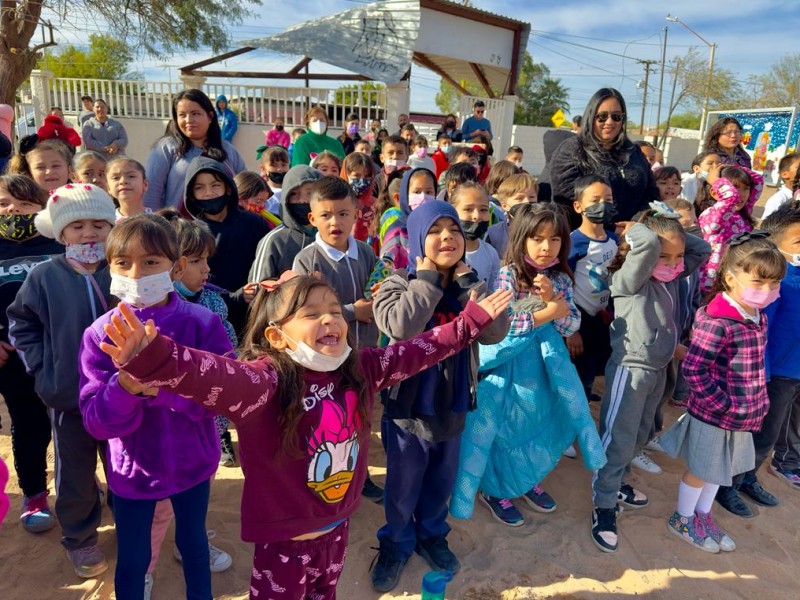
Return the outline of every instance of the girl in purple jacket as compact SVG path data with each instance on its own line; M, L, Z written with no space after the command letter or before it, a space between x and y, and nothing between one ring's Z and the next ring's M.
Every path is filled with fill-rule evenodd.
M662 447L674 457L681 456L688 466L681 480L676 510L668 521L668 529L686 542L706 552L733 551L736 546L732 539L718 527L711 515L711 507L720 486L730 486L734 475L748 471L754 467L755 454L751 432L760 430L769 405L764 361L767 325L761 310L779 297L780 281L786 273L786 260L763 232L743 233L733 238L722 260L713 290L717 292L707 305L698 310L692 331L690 348L683 362L683 373L690 390L687 412L662 437Z
M97 439L108 440L108 484L113 493L118 555L115 576L115 589L118 600L144 598L146 572L151 559L151 527L157 501L170 498L175 515L177 547L181 554L188 598L210 600L212 596L210 577L209 549L205 525L211 479L215 474L220 456L220 447L212 412L171 390L142 385L118 368L100 346L106 338L104 328L120 312L116 308L98 319L84 333L80 357L80 407L86 429ZM113 230L106 241L106 256L111 270L111 294L130 305L141 319L154 321L165 335L183 344L219 355L230 353L233 347L218 315L201 306L184 301L174 292L171 273L179 256L177 236L166 220L154 215L139 215L123 222Z

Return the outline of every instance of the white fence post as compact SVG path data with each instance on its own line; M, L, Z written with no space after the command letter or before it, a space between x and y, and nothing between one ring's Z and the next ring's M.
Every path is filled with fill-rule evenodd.
M30 75L31 87L32 101L34 112L34 120L37 125L41 124L44 118L49 112L51 107L50 88L50 79L54 76L53 72L45 70L33 70Z
M386 89L386 103L385 126L390 135L396 133L393 129L396 125L397 121L397 117L401 114L408 114L410 105L410 90L408 81L401 81L395 84L387 84Z

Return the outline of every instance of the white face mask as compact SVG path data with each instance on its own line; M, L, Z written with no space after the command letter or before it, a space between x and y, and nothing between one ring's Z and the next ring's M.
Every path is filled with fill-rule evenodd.
M520 160L521 161L514 161L515 166L518 168L522 168L523 164L524 163Z
M788 257L790 257L790 260L788 261L791 265L796 267L800 267L800 254L791 254L786 252L782 250L780 250L781 253Z
M289 336L273 322L269 322L271 326L276 327L281 334L296 345L296 349L292 350L287 347L285 351L293 361L304 368L318 372L329 372L336 371L344 363L351 353L351 347L347 344L342 354L337 357L330 356L319 352L315 350L302 341L298 342Z
M168 293L174 291L173 284L170 275L171 270L136 279L112 273L111 278L110 293L126 303L139 308L145 308L153 305L164 299Z
M327 122L323 120L312 120L309 127L311 131L317 134L321 135L325 133L327 129Z
M65 251L65 257L76 261L82 264L93 264L99 262L105 258L105 246L104 242L91 242L93 243L73 244L67 244Z

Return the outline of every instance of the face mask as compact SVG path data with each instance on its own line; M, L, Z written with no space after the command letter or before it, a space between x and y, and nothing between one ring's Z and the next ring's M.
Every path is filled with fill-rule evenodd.
M278 329L282 334L296 345L296 349L292 350L287 347L285 351L295 363L307 369L319 372L331 372L336 370L344 363L351 353L351 349L348 343L345 347L345 349L340 356L334 357L318 352L309 346L304 342L298 342L289 336L279 328ZM270 325L277 328L277 325L273 322L269 322Z
M315 120L310 122L310 130L315 133L319 135L324 134L327 130L327 122L323 120Z
M211 215L218 215L225 209L228 203L228 199L227 196L218 196L220 197L210 199L200 200L195 200L196 207L201 213Z
M415 155L420 158L423 158L427 156L427 148L423 147L418 147L415 151Z
M355 135L358 133L359 129L358 125L352 125L348 126L347 131L349 135Z
M449 146L440 146L439 148L442 152L443 153L447 155L448 154L451 152L451 146L447 145Z
M455 122L451 120L447 120L449 121L446 121L446 128L452 129L455 125Z
M597 224L612 225L618 213L617 209L613 203L605 202L595 204L591 205L584 210L587 219L592 223Z
M412 211L421 205L428 202L435 200L436 197L422 193L413 193L408 195L409 206Z
M707 179L708 175L708 171L704 171L700 170L698 174L701 180L702 179L704 181Z
M268 179L272 182L280 185L283 181L286 173L280 172L272 172L268 174Z
M791 260L788 261L791 265L796 267L800 267L800 254L792 254L785 252L782 250L779 251L786 256L791 257Z
M110 293L122 301L138 308L145 308L151 306L164 299L166 295L174 290L173 283L170 276L170 270L136 279L112 273L111 280Z
M657 264L652 273L652 277L658 281L666 283L672 281L680 275L685 269L684 262L682 258L679 263L673 267L665 264Z
M527 264L537 270L545 270L557 265L561 260L557 257L545 265L539 265L535 262L527 255L523 258Z
M309 225L309 221L310 203L292 203L287 205L289 213L292 217L299 225L304 226Z
M24 242L37 236L38 232L35 227L34 222L35 213L28 215L6 215L0 216L0 238L16 242Z
M384 171L388 174L394 172L398 168L402 167L406 165L406 161L403 159L386 159L384 162Z
M352 178L348 180L352 190L356 197L360 197L371 187L372 183L372 178Z
M514 161L514 165L518 168L522 168L522 164L523 165L522 161Z
M733 277L742 288L741 299L744 304L757 309L762 309L771 304L780 297L780 287L769 290L761 290L744 286L738 279Z
M101 242L92 243L76 244L67 244L65 252L65 257L76 261L82 264L93 264L99 262L105 258L105 244Z
M464 233L465 238L470 241L481 239L488 229L489 225L489 221L478 221L476 222L460 220L461 225Z
M284 127L283 125L275 125L275 129L278 131L283 131Z
M185 297L192 298L198 295L201 292L193 292L186 287L180 280L175 280L173 283L174 289L180 294Z

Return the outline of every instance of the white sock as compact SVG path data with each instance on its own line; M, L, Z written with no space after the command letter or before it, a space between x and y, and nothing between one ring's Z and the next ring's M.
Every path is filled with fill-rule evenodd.
M704 489L701 487L694 488L681 480L679 488L679 496L676 510L682 517L693 517L700 496Z
M707 513L711 512L712 505L718 490L720 486L709 483L705 483L702 489L702 491L697 502L696 509L698 512Z

